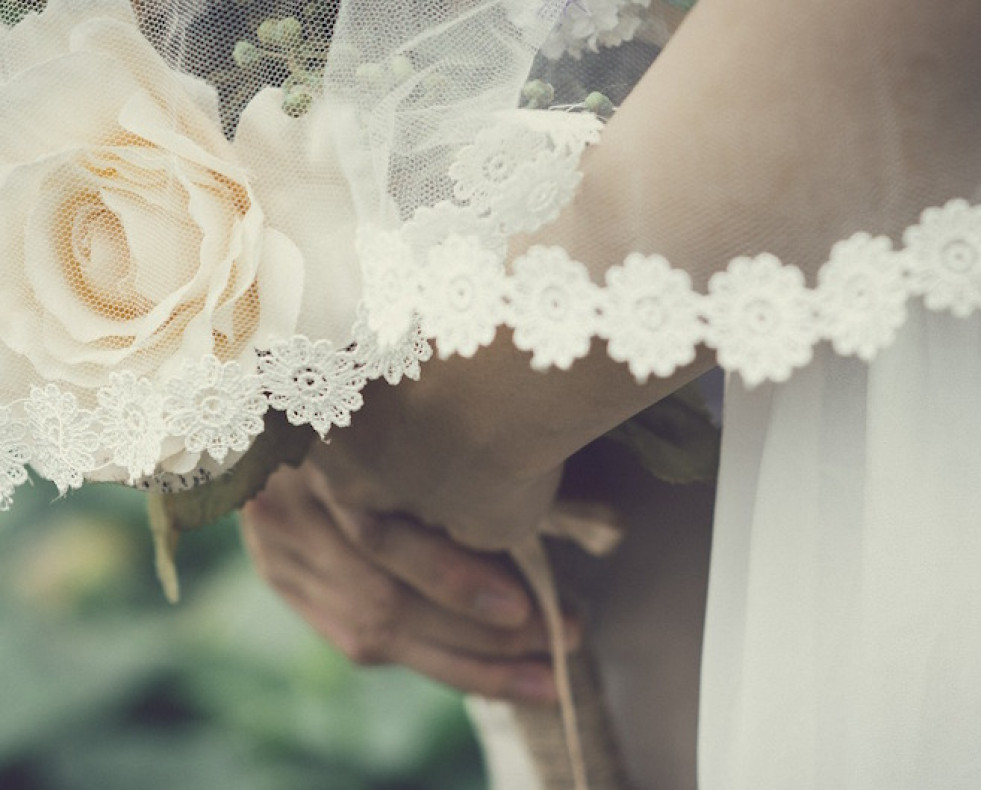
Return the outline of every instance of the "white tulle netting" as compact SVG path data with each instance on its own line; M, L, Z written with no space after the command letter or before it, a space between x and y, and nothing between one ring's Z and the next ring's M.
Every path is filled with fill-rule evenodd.
M366 380L415 378L431 354L471 356L507 328L534 368L568 368L597 339L640 380L668 375L691 362L701 343L715 349L719 363L751 385L784 380L823 342L866 361L891 342L913 297L930 307L965 317L981 306L981 209L960 198L938 203L893 238L860 232L828 248L824 264L805 270L764 250L716 261L706 288L695 287L685 267L652 249L633 250L598 273L560 244L518 244L555 221L581 190L583 152L603 142L602 129L693 4L676 0L477 0L388 4L371 0L19 0L0 4L0 504L7 505L30 467L65 491L89 480L143 481L163 472L199 481L228 468L249 448L270 408L325 435L360 407Z

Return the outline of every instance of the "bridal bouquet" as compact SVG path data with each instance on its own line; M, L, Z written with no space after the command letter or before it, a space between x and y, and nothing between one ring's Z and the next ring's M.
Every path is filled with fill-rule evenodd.
M64 493L88 480L181 484L211 478L238 460L262 430L269 409L285 412L293 424L309 423L322 436L358 407L365 373L349 346L360 294L360 274L354 250L354 210L330 142L330 111L321 105L292 118L282 88L264 88L244 106L232 141L224 135L218 91L204 81L171 66L141 32L137 16L126 0L79 2L50 0L44 10L0 31L0 266L0 504L7 506L30 466Z
M631 285L630 271L664 266L641 259L609 278L609 296L560 248L533 247L507 270L508 237L530 233L556 218L580 185L579 159L614 106L598 91L559 106L553 85L527 78L537 49L553 58L632 38L643 3L617 2L596 17L554 0L523 16L508 2L488 2L437 25L424 4L394 20L370 3L309 2L303 5L273 0L171 3L150 0L2 0L0 16L0 508L7 508L32 469L64 494L88 481L112 481L148 489L160 573L169 597L177 597L172 557L177 530L206 523L244 503L281 461L299 462L312 438L349 423L368 379L417 377L435 339L440 356L475 354L506 323L535 368L567 367L588 352L593 336L605 337L638 379L668 374L689 359L694 340L675 328L655 342L628 324L635 311L658 316L660 295ZM525 567L558 633L557 598L540 550ZM636 446L652 469L676 452L637 430L617 438ZM668 421L689 426L707 422L687 405ZM651 360L665 344L677 348L666 363ZM554 40L546 37L562 13L570 15Z

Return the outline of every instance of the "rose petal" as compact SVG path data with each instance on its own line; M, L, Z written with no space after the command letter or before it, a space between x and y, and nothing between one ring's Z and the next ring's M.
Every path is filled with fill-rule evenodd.
M331 133L330 112L324 103L318 101L302 118L290 118L281 109L283 94L280 89L262 90L249 104L242 115L234 142L235 148L253 176L253 189L271 226L285 233L299 248L304 260L306 277L301 308L296 331L340 343L347 343L361 291L361 275L354 244L356 217L349 187L338 162ZM276 273L269 277L259 277L264 288L282 276Z

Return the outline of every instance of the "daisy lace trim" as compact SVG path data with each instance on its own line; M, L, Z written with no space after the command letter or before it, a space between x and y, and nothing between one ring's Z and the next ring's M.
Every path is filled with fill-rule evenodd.
M692 290L691 280L686 272L672 269L664 257L630 254L621 267L615 267L606 273L606 287L601 306L597 334L608 342L607 350L611 358L619 362L626 362L636 379L645 380L652 374L661 377L668 376L678 367L694 361L696 345L703 339L704 329L699 317L699 298Z
M369 326L366 308L362 305L353 329L352 353L369 381L384 377L390 385L397 385L404 378L419 380L421 371L421 364L432 358L432 347L422 332L418 319L413 317L407 330L391 345L383 345L379 342L377 334Z
M52 481L58 489L60 495L64 495L68 490L81 487L86 473L92 471L99 465L96 455L101 443L98 432L93 430L95 416L91 411L80 408L75 395L61 390L53 383L42 387L32 387L30 396L23 407L27 417L27 429L30 435L30 465L42 476Z
M516 261L508 293L509 302L508 323L514 330L513 337L515 345L520 349L532 352L531 366L537 370L554 366L567 370L574 361L588 354L591 339L598 329L598 287L591 282L585 266L571 259L563 248L536 246Z
M207 452L215 461L222 463L230 451L244 452L250 446L252 438L263 431L263 417L270 403L262 393L259 376L245 373L236 361L223 363L210 354L198 362L187 362L180 376L168 382L164 404L167 430L172 435L183 437L186 450L191 453Z
M816 343L828 341L837 353L869 361L892 343L905 320L910 298L922 298L927 309L963 318L981 310L981 207L956 199L923 212L919 223L907 229L898 250L888 238L859 233L835 245L810 288L799 270L768 254L737 258L710 279L707 293L696 293L687 274L658 255L633 254L606 272L604 287L592 282L585 266L558 247L533 246L506 271L500 241L463 206L438 208L442 218L462 217L459 229L422 216L430 224L366 240L365 246L376 258L418 270L407 283L392 271L392 288L383 302L404 313L388 329L385 342L370 321L370 299L363 301L347 347L299 336L282 339L257 352L255 367L210 356L186 364L180 375L161 383L123 371L111 376L89 409L73 392L54 383L33 387L28 398L0 406L0 509L9 506L14 490L28 480L27 466L54 483L62 495L89 479L125 479L140 487L178 491L218 475L263 429L263 416L269 407L284 411L293 424L309 424L324 437L332 426L347 425L361 404L364 382L383 377L392 384L418 376L436 341L441 355L471 355L494 339L498 325L510 326L515 346L530 353L534 369L566 368L589 352L594 337L604 340L610 357L627 365L637 381L669 376L692 361L700 343L714 349L720 365L752 387L766 381L783 382L811 359ZM184 474L160 474L160 457L176 445L190 454ZM415 257L430 245L422 265Z
M716 350L719 365L727 370L739 370L748 387L754 387L764 380L784 381L793 369L810 361L818 334L812 302L800 269L784 266L775 256L763 254L754 258L742 257L733 260L726 271L717 273L709 280L709 296L703 303L703 316L706 322L705 344Z
M27 435L26 426L14 419L10 409L0 407L0 510L7 510L12 502L12 497L16 488L27 481L28 477L26 468L29 458L29 449L25 440Z
M361 391L366 381L363 369L357 365L353 352L346 349L337 349L327 340L312 341L304 336L296 336L275 344L259 358L259 370L262 386L266 390L269 404L273 408L285 412L290 423L296 425L310 424L323 439L332 425L344 427L350 424L352 411L358 410L363 404Z
M101 425L101 444L110 454L112 463L127 470L130 484L135 484L139 478L153 475L161 453L162 444L168 433L163 411L163 397L147 378L138 379L131 372L115 373L110 376L110 385L100 390L97 395L99 407L96 413L96 419Z
M954 200L939 208L930 208L923 212L920 223L907 229L904 235L907 256L905 262L910 278L910 293L924 296L925 305L932 310L949 310L954 316L965 317L981 307L981 206L972 206L963 200Z
M828 341L837 353L869 361L891 344L906 318L908 299L922 297L927 308L962 317L981 309L981 209L958 199L924 212L919 223L906 230L902 249L896 249L889 238L860 233L836 244L817 274L815 287L808 287L800 270L769 254L737 258L710 279L707 293L696 293L686 272L673 268L663 256L632 254L605 273L605 288L591 282L587 268L559 247L534 246L516 260L509 275L499 278L490 262L493 256L475 237L455 237L434 248L425 277L433 284L420 294L423 336L437 339L442 353L472 354L484 341L441 340L454 298L460 300L452 330L466 337L492 338L491 317L501 311L519 349L531 352L531 367L564 369L588 353L593 336L606 340L610 358L625 363L640 384L651 376L666 377L693 361L699 344L713 348L720 367L740 375L748 387L787 380L795 369L810 363L816 343ZM484 272L477 294L475 272ZM472 324L468 329L461 323L466 311ZM481 305L469 310L473 298ZM458 283L456 293L447 283Z
M473 142L459 150L448 172L453 184L453 197L484 221L485 231L477 234L485 238L522 232L531 232L556 219L560 211L574 196L582 177L577 164L585 147L598 141L602 123L594 114L551 111L518 110L502 115L499 122L478 133ZM421 209L413 220L420 223ZM465 233L460 224L457 233Z
M481 244L480 239L472 236L453 236L430 251L427 269L431 272L424 278L421 290L421 328L424 334L436 340L441 359L454 354L470 357L481 347L491 343L504 316L504 304L501 297L505 280L505 270L500 258Z

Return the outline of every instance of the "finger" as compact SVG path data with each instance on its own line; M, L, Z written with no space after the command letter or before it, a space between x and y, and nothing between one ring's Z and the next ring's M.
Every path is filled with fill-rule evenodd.
M551 653L552 646L547 629L539 617L535 617L523 626L513 629L487 626L447 611L422 598L414 598L407 604L404 611L405 625L400 631L410 634L419 641L447 649L489 658L515 658L544 657ZM565 652L574 652L581 646L582 630L578 620L568 617L564 619L562 645Z
M273 530L258 539L263 544L259 552L266 558L265 577L283 594L288 588L304 598L307 618L322 633L328 632L332 640L345 643L345 652L364 663L373 663L373 658L384 661L392 660L392 643L406 636L446 648L494 658L507 658L546 654L551 650L548 633L540 617L534 617L515 629L489 626L449 611L376 569L346 547L340 545L330 556L330 570L321 570L312 559L308 545L293 542L289 533ZM563 645L568 652L577 649L581 641L581 628L577 620L566 618Z
M409 641L400 649L400 662L412 669L433 679L467 693L478 694L485 697L540 704L555 704L559 699L552 669L549 663L541 661L496 661L468 655L419 642Z
M518 627L528 622L534 612L530 595L515 572L506 567L499 556L484 554L459 546L444 534L403 517L369 515L335 507L338 524L359 551L440 607L478 622L501 627Z
M546 660L483 657L417 639L410 629L401 630L398 637L384 643L348 632L342 625L346 619L327 615L323 607L316 604L308 596L309 590L285 588L280 592L306 621L351 661L362 666L373 666L390 663L404 665L418 673L467 693L474 693L489 697L541 704L554 704L557 700L557 692L550 662Z

